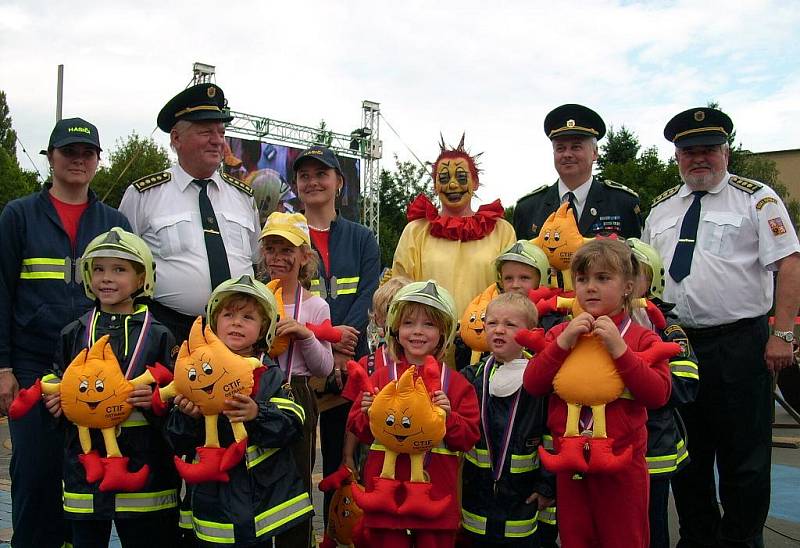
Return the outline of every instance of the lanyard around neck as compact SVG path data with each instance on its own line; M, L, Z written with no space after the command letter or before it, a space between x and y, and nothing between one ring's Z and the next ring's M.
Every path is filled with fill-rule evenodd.
M292 337L290 341L287 353L286 371L287 383L291 383L295 339ZM303 294L303 289L299 282L298 283L295 292L295 302L294 307L293 318L296 322L299 318Z

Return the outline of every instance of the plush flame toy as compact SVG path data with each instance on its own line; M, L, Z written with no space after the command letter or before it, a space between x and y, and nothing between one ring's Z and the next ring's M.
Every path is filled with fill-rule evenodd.
M341 342L342 332L331 324L330 320L326 320L321 324L306 323L305 325L314 335L318 340L334 343ZM288 317L285 311L280 280L276 279L271 281L266 285L274 295L279 313L279 318L284 318ZM269 355L274 358L284 353L288 348L291 341L291 337L287 335L275 337L269 350Z
M136 472L127 472L128 458L122 456L116 440L115 428L129 417L134 408L126 401L135 385L144 384L166 383L172 379L172 374L158 363L155 367L148 367L146 372L130 381L126 379L109 343L109 335L105 335L95 342L91 347L80 352L68 366L60 383L54 376L43 383L39 379L32 387L20 391L11 406L9 416L13 419L20 419L40 400L42 393L50 395L61 394L61 406L64 416L78 428L79 438L83 454L78 457L85 469L87 482L101 481L99 488L102 492L115 491L135 492L140 490L146 482L150 470L146 464ZM105 443L107 458L101 458L97 450L92 449L90 429L100 429Z
M320 546L322 548L353 547L358 541L361 529L360 524L363 512L356 504L352 493L356 481L353 471L343 464L336 472L324 478L319 485L319 489L324 492L334 491L329 507L329 518L324 538Z
M542 464L551 472L614 473L629 463L632 456L632 447L627 447L619 456L612 452L613 440L607 437L606 426L605 406L624 395L625 387L612 358L598 336L587 334L580 337L553 379L554 392L567 404L568 414L564 436L561 441L559 454L553 455L540 446L538 450ZM652 364L681 353L679 344L661 342L638 354L645 363ZM520 330L515 337L516 342L539 353L544 347L544 339L540 331ZM591 407L594 423L591 437L587 441L582 435L579 428L580 413L583 406ZM573 305L572 314L577 315L581 312L575 299L560 299L564 305ZM584 445L589 444L590 456L587 462L584 454ZM660 315L661 325L665 324L664 316Z
M188 341L183 342L176 360L174 381L167 386L153 392L153 409L161 413L166 411L165 402L179 394L187 398L200 409L205 421L205 445L196 449L199 462L190 464L175 456L175 465L182 478L188 483L199 483L209 481L228 481L227 471L234 467L242 458L246 448L248 434L242 422L231 423L235 442L227 448L220 448L217 425L219 416L225 408L225 401L237 393L250 394L254 385L253 370L262 364L257 358L247 358L237 355L227 348L208 326L203 331L202 318L198 317L193 324Z
M489 286L472 300L465 310L460 322L460 329L459 333L464 343L477 353L488 352L489 348L485 333L484 321L487 305L499 294L498 285L494 283Z
M430 394L441 389L440 374L440 365L434 357L428 355L421 376L416 376L416 367L412 365L396 381L387 383L375 397L369 411L370 429L376 441L385 447L385 454L380 477L376 479L374 491L364 492L358 485L354 485L353 494L357 504L366 512L380 512L395 511L401 515L436 517L446 508L451 499L451 495L439 500L431 500L430 495L430 483L424 471L424 455L437 446L446 434L446 412L432 403ZM386 492L394 492L398 486L394 476L398 454L408 454L410 459L410 481L403 482L406 493L405 500L398 506L393 496L387 498ZM377 393L364 370L357 362L349 361L347 367L349 376L365 391Z
M544 251L552 268L562 275L557 277L556 283L550 283L551 287L568 291L572 290L570 263L576 251L586 242L591 240L583 237L579 232L576 221L569 204L565 202L560 206L558 210L552 213L543 224L539 234L532 242ZM557 279L563 277L563 281Z

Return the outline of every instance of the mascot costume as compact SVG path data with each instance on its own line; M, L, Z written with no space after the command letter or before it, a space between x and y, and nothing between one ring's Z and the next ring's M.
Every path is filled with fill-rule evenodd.
M433 279L453 294L458 318L462 315L469 302L495 279L493 260L516 241L513 227L503 218L504 210L499 200L479 207L475 212L472 208L472 198L479 185L479 171L476 164L476 157L466 152L463 135L457 147L448 148L442 139L439 155L433 165L434 189L441 203L440 212L423 193L408 206L407 216L408 222L396 247L392 269L393 274L419 281Z

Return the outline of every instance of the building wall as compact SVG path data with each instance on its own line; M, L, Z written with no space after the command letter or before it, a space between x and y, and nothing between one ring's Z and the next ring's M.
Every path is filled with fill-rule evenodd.
M771 160L775 162L778 173L778 180L786 187L791 198L796 200L800 200L800 149L789 149L791 150L771 151L752 153L756 156Z

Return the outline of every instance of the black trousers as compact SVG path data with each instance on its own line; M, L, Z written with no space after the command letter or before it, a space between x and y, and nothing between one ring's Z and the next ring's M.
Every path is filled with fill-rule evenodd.
M669 498L670 480L669 476L661 477L657 475L650 475L649 523L650 525L650 548L670 548L668 520L668 504Z
M40 401L20 420L8 420L12 443L12 454L10 465L13 534L11 543L14 548L60 548L69 535L63 519L62 492L62 465L64 449L63 431ZM41 365L19 363L15 364L15 372L20 388L30 387L38 376L34 370ZM53 364L47 364L48 369Z
M171 548L177 545L178 527L178 510L169 512L160 512L152 515L146 514L133 519L115 519L114 523L123 548ZM112 520L70 520L74 548L106 548L109 544Z
M700 386L697 401L680 409L688 434L687 445L692 461L672 478L672 485L680 522L680 547L763 547L763 527L768 513L770 498L772 382L763 355L769 334L766 316L724 326L704 329L685 329L699 361ZM719 477L719 497L723 511L721 516L717 502L714 469L715 461Z
M323 478L335 472L341 465L347 419L351 406L345 403L322 412L319 416L321 451L322 456ZM334 493L330 491L324 493L323 517L325 525L327 526L330 503Z

